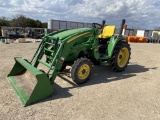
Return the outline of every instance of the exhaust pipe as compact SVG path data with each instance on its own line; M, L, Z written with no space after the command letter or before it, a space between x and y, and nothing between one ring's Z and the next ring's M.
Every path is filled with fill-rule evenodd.
M122 34L124 37L125 33L126 29L127 29L127 25L125 24L124 23Z
M122 19L121 28L120 29L119 36L123 35L125 33L126 25L125 24L126 20L124 19Z
M104 19L102 22L102 30L104 28L105 24L106 21Z

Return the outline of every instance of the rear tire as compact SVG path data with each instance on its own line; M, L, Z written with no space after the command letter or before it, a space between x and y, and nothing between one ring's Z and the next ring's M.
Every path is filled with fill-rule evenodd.
M92 64L89 59L85 58L81 58L77 60L76 60L72 66L71 71L71 77L76 84L82 84L86 82L90 79L92 71L93 67L92 69Z
M121 42L117 43L117 44L113 52L112 56L110 60L110 65L112 70L116 72L120 72L124 71L127 66L127 65L129 62L130 57L131 53L131 50L130 45L126 42Z

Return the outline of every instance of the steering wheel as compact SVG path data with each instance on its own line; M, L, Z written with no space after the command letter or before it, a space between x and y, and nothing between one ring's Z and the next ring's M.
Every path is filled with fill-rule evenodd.
M103 26L101 24L97 23L92 23L92 26L95 28L102 29Z

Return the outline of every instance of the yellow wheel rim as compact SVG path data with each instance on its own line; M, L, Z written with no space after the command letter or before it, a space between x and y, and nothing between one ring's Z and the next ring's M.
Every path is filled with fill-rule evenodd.
M129 52L127 48L125 47L121 49L118 55L118 63L119 67L123 67L127 64L129 56Z
M84 80L85 79L89 76L90 70L90 68L88 64L84 64L81 66L80 67L78 71L78 76L80 80Z

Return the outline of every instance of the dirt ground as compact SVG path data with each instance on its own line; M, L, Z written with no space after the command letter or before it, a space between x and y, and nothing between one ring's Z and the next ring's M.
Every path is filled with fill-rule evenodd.
M14 92L6 79L7 74L9 73L15 62L13 57L20 56L29 60L30 60L39 43L28 43L6 44L0 43L0 120L22 120L26 119L33 120L43 120L47 119L54 120L160 120L160 44L144 43L131 43L132 53L130 63L125 71L120 73L115 73L111 71L107 67L101 66L95 66L91 80L83 85L79 86L75 85L69 78L62 75L56 78L54 86L53 86L57 91L50 97L40 102L27 107L23 107L20 101Z

